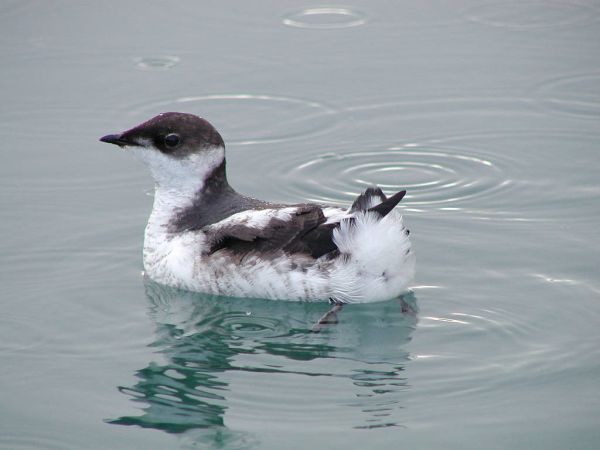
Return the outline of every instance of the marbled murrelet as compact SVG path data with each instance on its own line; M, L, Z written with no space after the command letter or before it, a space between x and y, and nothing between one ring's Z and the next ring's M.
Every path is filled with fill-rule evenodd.
M159 115L123 133L104 136L99 140L125 147L149 166L155 181L155 195L153 207L145 232L144 249L144 266L146 275L157 282L188 290L231 296L296 300L331 300L342 303L365 302L389 299L405 292L415 273L415 257L400 213L394 209L406 192L402 191L388 198L378 187L369 188L347 209L307 203L288 205L271 203L244 196L235 191L227 181L224 142L217 130L207 121L191 114L168 112Z

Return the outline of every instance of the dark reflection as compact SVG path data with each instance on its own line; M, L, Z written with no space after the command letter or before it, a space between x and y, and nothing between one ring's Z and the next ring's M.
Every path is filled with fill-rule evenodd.
M401 347L409 341L417 319L417 304L412 294L393 301L362 305L348 305L337 314L337 323L323 326L318 334L312 331L314 324L330 307L325 303L306 303L217 297L181 291L146 281L146 291L150 304L150 314L157 326L157 339L150 345L157 350L156 360L136 372L137 382L131 387L119 387L120 391L142 406L143 413L138 416L123 416L109 423L160 429L170 433L184 433L197 444L204 441L208 447L247 448L254 441L251 435L234 431L226 421L229 407L227 398L244 396L245 392L237 392L228 380L237 374L256 377L271 377L283 391L298 389L293 385L285 386L285 375L314 377L314 390L319 391L318 377L336 377L344 380L347 389L329 405L331 411L340 410L347 419L346 428L365 428L400 425L393 419L400 400L397 394L408 387L403 371L409 354ZM262 389L259 402L248 403L252 411L236 411L237 416L254 416L278 417L277 408L281 406L275 390L266 389L263 378L256 389ZM297 405L301 413L304 407L310 412L310 399L304 404ZM307 392L306 396L319 399L319 392ZM360 413L347 415L342 411L349 408ZM298 398L303 399L303 392L298 392ZM289 426L297 427L303 424L295 423Z

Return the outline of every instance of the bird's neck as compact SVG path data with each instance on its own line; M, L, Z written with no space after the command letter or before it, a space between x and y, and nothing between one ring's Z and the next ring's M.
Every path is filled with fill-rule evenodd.
M218 165L211 167L203 173L187 174L182 174L178 177L172 177L167 180L157 180L155 187L155 194L152 212L147 227L146 234L151 233L155 236L159 234L165 236L182 231L176 226L181 217L193 210L195 214L203 214L198 206L222 192L234 191L229 185L226 176L225 160L223 158Z

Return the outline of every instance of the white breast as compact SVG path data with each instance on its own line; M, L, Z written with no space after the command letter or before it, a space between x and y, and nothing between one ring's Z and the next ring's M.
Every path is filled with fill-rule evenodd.
M341 253L340 257L332 260L325 258L314 260L306 255L289 255L281 251L267 255L250 252L242 257L227 251L217 252L211 255L202 255L206 240L203 232L189 232L160 241L148 234L145 249L145 267L148 275L156 281L183 289L229 296L250 297L295 300L326 300L330 298L349 303L384 300L394 297L405 291L414 277L415 259L400 215L393 212L381 220L376 213L362 213L357 216L353 226L344 221L334 232L334 240ZM274 217L273 211L266 210L256 214L238 213L227 220L244 220L257 225ZM281 210L278 215L282 218L292 212Z

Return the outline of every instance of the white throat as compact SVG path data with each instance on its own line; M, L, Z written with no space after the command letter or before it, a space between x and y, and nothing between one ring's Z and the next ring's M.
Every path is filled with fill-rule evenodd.
M207 179L224 161L224 149L220 147L213 147L188 156L175 158L152 148L132 147L134 155L148 165L155 181L155 194L153 208L148 224L148 229L153 228L155 232L161 231L166 234L168 223L178 211L191 205L203 188Z

